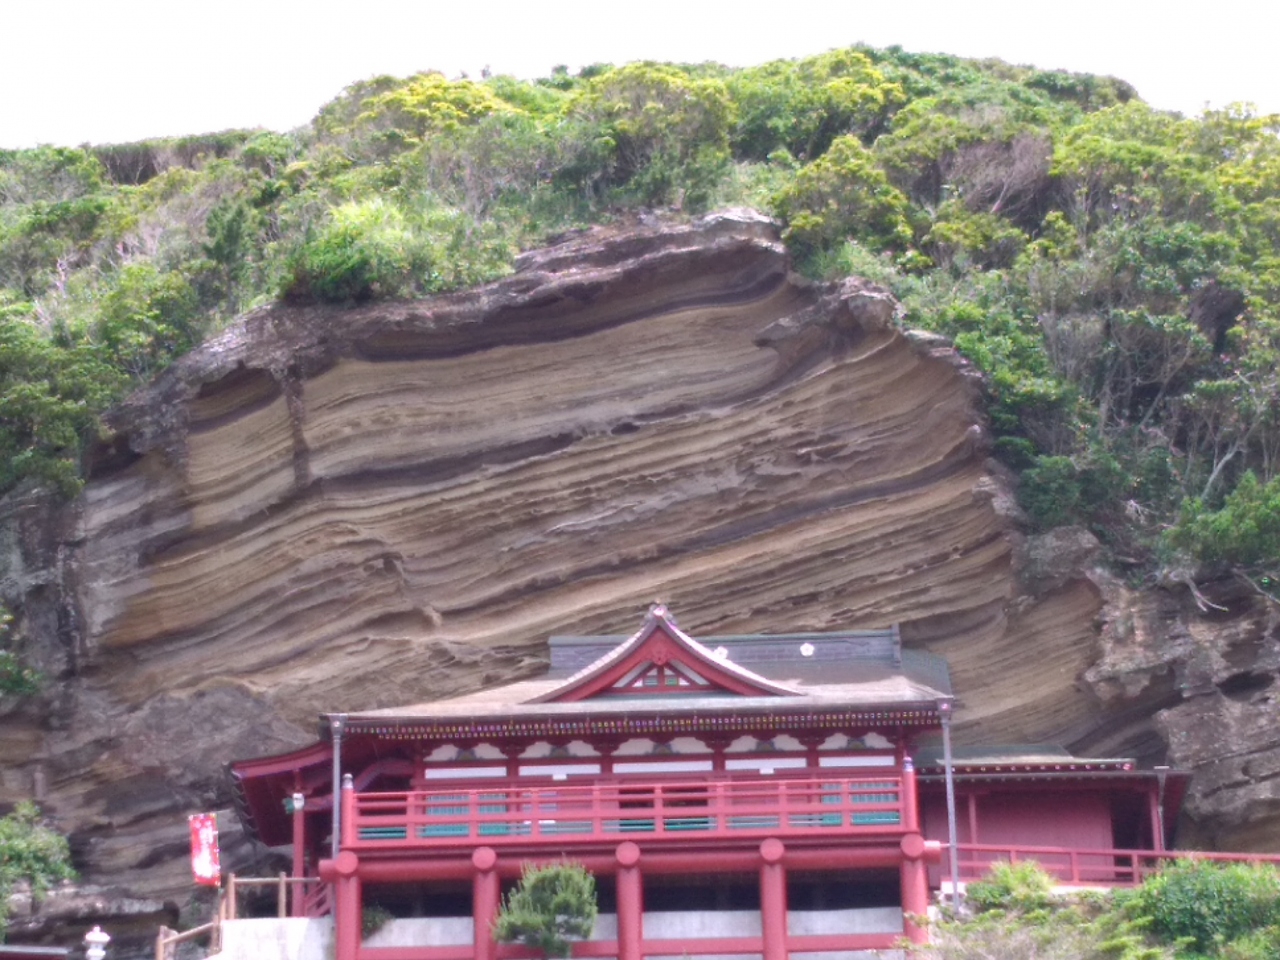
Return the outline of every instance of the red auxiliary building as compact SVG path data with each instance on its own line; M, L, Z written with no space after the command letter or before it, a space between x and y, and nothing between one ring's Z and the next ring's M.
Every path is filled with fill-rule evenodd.
M525 863L569 858L584 863L599 880L601 916L592 940L575 945L575 956L620 958L746 954L770 960L891 948L903 936L921 939L909 916L926 912L947 838L944 765L918 779L911 760L921 736L934 741L951 714L947 664L934 655L902 649L896 630L692 639L657 605L632 637L552 638L550 669L544 676L463 697L397 709L327 717L329 738L298 753L232 764L243 816L267 846L293 845L294 876L319 876L331 898L297 898L294 915L313 913L320 899L332 902L337 960L491 960L500 952L489 934L504 885L515 881ZM965 841L958 863L976 869L1013 849L1045 845L1082 850L1080 862L1067 855L1066 879L1116 883L1126 870L1115 845L1163 850L1162 822L1174 820L1181 775L1137 774L1126 763L1007 753L978 764L956 758L957 824ZM361 942L361 909L374 902L403 917L426 917L414 942L384 947Z

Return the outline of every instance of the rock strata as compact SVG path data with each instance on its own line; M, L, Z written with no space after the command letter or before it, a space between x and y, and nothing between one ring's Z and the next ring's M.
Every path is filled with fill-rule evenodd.
M959 695L961 742L1058 742L1096 753L1137 753L1199 769L1191 812L1220 843L1278 844L1269 680L1275 669L1275 624L1256 598L1231 599L1245 612L1199 617L1167 593L1135 594L1090 569L1096 546L1079 530L1036 542L1021 539L1007 479L989 462L978 377L942 340L895 329L893 299L865 281L820 287L793 277L775 225L752 213L730 212L695 222L594 230L521 258L512 277L483 289L429 300L348 308L284 305L255 312L173 367L113 413L82 497L59 513L37 498L9 498L0 521L0 583L27 646L54 682L43 701L9 713L0 738L0 800L38 793L71 836L84 877L133 895L183 903L189 894L185 814L226 805L224 763L309 742L318 711L393 706L512 680L539 668L549 634L627 632L649 601L664 599L691 632L817 631L901 624L905 642L948 656ZM222 818L225 865L243 872L271 869L229 814ZM1265 745L1223 752L1239 736Z

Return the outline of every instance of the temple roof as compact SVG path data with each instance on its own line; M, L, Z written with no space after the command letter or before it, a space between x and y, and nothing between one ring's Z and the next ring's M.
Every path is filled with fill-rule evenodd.
M977 747L959 747L953 750L952 763L955 782L974 782L1012 780L1029 783L1034 781L1129 780L1144 780L1158 785L1165 795L1170 810L1178 811L1192 776L1189 771L1168 767L1139 769L1133 758L1077 757L1061 747L1046 745L1000 745ZM915 760L922 786L943 781L946 774L941 746L930 746L921 749Z
M1134 760L1130 758L1078 758L1061 746L1038 744L1013 744L1007 745L968 747L956 747L952 752L953 767L958 774L962 771L973 774L1039 770L1048 771L1094 770L1099 771L1126 771L1134 769ZM921 749L916 758L917 769L922 774L943 770L944 763L941 746L931 745Z
M286 755L239 761L230 765L243 820L267 843L287 843L290 826L281 806L300 778L305 793L322 789L329 776L331 717L343 716L344 758L358 767L374 763L386 740L534 739L566 736L683 734L705 732L732 734L770 729L850 730L897 726L936 730L940 724L939 705L951 698L949 671L943 658L902 648L897 629L694 638L681 630L667 608L656 604L632 636L552 637L548 670L541 676L464 695L405 706L323 717L319 743Z
M914 709L935 713L938 703L952 696L946 660L923 652L902 649L896 628L841 633L692 637L682 631L666 608L656 604L632 636L556 637L550 641L550 667L543 676L450 698L405 706L348 714L348 726L354 731L425 722L554 721L584 716L625 718L639 714L688 715L802 713L848 710L893 712Z

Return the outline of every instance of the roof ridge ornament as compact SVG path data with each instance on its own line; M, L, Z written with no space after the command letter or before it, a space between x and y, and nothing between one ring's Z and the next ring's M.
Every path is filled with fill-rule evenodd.
M683 684L676 678L658 678L654 686L644 682L640 688L655 694L706 694L713 690L744 696L802 696L795 687L769 679L735 663L729 655L721 656L681 630L665 604L656 602L650 606L640 629L617 646L552 689L530 699L526 703L572 702L604 695L633 695L629 686L619 690L619 680L634 687L640 672L654 666L660 671L687 669L708 683L695 685Z

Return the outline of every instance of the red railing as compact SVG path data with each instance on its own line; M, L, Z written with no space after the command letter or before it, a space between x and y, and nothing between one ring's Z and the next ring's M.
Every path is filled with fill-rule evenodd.
M1183 859L1200 859L1221 862L1248 862L1280 864L1280 854L1223 853L1179 850L1159 852L1116 848L1072 849L1057 847L960 843L958 847L959 876L962 881L979 879L997 862L1012 863L1034 861L1059 882L1065 885L1137 885L1168 862ZM945 881L950 878L949 851L944 842L940 877Z
M332 888L330 884L320 882L316 877L316 883L308 889L303 898L301 911L304 916L311 917L321 917L330 915L333 909Z
M357 849L525 844L545 837L561 844L646 837L676 839L845 833L901 833L903 818L901 780L897 777L823 777L816 779L783 779L726 780L710 782L629 780L585 785L558 783L550 786L447 789L406 793L367 793L354 796L353 814L343 828L343 847Z

